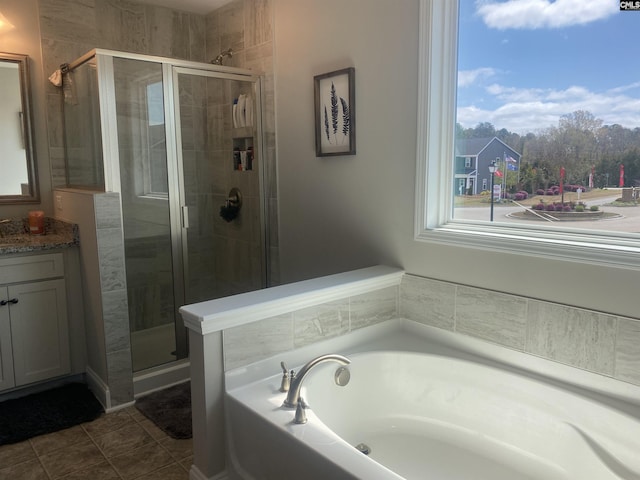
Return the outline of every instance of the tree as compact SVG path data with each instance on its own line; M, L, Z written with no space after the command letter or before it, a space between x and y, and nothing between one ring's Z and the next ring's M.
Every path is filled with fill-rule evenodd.
M597 133L602 125L602 120L595 118L590 112L579 110L572 113L564 115L560 118L557 132L558 136L557 140L563 148L559 159L567 170L567 181L571 183L581 183L590 170L591 166L598 161L598 150Z
M596 118L588 111L578 110L561 117L557 126L551 126L536 133L528 133L523 136L503 128L497 131L490 122L481 122L473 128L463 128L460 124L456 124L456 138L489 138L495 136L522 155L517 176L519 181L517 188L533 193L539 188L546 189L551 185L560 183L559 173L561 166L566 168L565 182L586 185L592 168L595 168L595 186L604 186L607 180L609 185L617 185L620 165L624 164L625 174L625 184L630 185L640 185L640 128L630 129L618 124L604 125L602 120ZM509 181L509 186L515 182Z
M473 130L473 134L470 138L487 138L496 136L496 131L494 126L489 122L480 122Z

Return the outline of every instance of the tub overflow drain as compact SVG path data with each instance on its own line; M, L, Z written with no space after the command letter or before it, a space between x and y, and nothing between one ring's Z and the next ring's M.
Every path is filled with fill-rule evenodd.
M371 451L370 447L367 445L363 443L357 444L355 448L365 455L369 455Z
M345 386L349 383L350 379L350 372L348 368L344 367L339 367L335 372L334 378L336 385L341 386Z

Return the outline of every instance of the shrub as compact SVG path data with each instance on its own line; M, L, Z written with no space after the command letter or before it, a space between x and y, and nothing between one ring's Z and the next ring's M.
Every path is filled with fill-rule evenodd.
M543 189L537 189L536 191L536 195L545 195L545 190Z
M599 210L599 207L597 205L593 205L590 207L590 211L594 212Z
M554 195L554 193L553 189L548 189L545 191L545 195L550 196Z
M519 192L514 195L514 200L519 201L525 200L527 198L520 192Z
M541 202L536 205L532 206L531 208L535 210L544 210L545 208L545 207L544 203Z
M578 204L577 206L576 204L575 211L578 212L584 212L585 208L583 204Z
M527 199L529 194L527 193L529 192L523 191L519 191L516 193L522 195L522 199Z
M572 210L571 206L569 205L564 205L562 210L565 212L571 212Z
M546 204L545 210L548 211L555 211L555 205L553 204L548 204L547 206Z

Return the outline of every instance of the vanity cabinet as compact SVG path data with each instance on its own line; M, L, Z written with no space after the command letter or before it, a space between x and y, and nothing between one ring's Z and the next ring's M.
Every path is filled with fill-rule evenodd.
M1 258L0 259L0 390L21 386L70 373L70 354L63 255L59 253Z

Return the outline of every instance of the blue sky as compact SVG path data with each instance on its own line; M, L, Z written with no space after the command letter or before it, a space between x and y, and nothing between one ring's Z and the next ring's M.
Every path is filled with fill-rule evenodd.
M490 122L498 129L504 128L522 134L558 125L559 116L578 110L587 110L606 124L617 123L629 128L640 127L640 11L619 11L619 0L460 0L458 72L458 121L466 128L475 126L481 122Z

